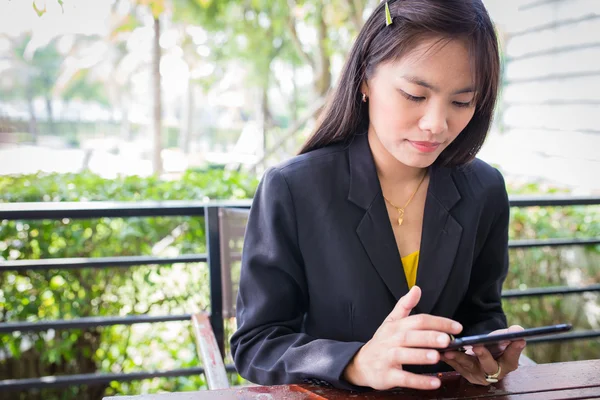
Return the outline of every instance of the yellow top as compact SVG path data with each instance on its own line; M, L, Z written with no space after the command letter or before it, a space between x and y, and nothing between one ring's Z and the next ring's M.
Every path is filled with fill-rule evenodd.
M402 263L409 289L413 287L416 283L417 272L419 259L419 251L410 254L406 256L401 258Z

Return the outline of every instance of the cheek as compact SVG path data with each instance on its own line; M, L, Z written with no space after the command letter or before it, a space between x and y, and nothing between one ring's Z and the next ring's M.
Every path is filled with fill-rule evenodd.
M375 127L380 135L396 135L401 131L409 128L418 123L418 117L415 111L403 104L401 99L394 99L390 96L389 100L383 99L378 99L370 104L369 114L370 112L371 122Z
M468 112L465 111L454 118L449 128L450 138L453 140L461 133L468 124L474 115L474 111Z

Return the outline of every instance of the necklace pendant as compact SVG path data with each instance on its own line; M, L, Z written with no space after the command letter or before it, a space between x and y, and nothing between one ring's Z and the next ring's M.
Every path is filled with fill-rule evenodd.
M401 226L403 222L404 216L404 209L400 209L402 208L398 209L399 214L398 221L398 225Z

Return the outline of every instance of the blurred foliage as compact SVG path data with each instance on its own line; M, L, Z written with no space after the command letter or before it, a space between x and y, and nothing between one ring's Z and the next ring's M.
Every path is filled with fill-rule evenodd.
M600 283L600 246L576 246L545 248L510 249L510 267L504 289L522 289L555 286L582 286ZM585 238L600 238L600 206L570 206L568 207L543 207L511 208L510 239ZM517 324L527 327L565 323L572 323L575 330L600 329L600 294L591 293L563 296L551 296L504 300L503 305L510 324ZM596 358L600 357L600 342L597 338L547 344L530 344L524 352L537 363L554 362ZM533 195L548 194L558 194L558 189L545 188L535 184L510 185L508 193Z
M378 0L334 0L326 2L311 0L113 0L104 33L92 35L59 35L45 47L39 36L27 54L54 50L58 41L64 46L50 70L40 65L41 60L30 59L31 70L48 71L43 92L31 91L29 98L23 93L32 75L22 73L23 49L16 42L9 45L15 56L7 60L11 67L5 73L4 85L15 101L29 101L29 132L35 142L38 120L45 120L44 115L35 116L33 101L46 95L49 109L53 102L78 100L87 106L100 106L121 118L123 133L128 131L128 118L134 110L134 103L146 100L132 82L146 79L149 71L162 61L158 58L143 55L135 49L150 45L148 33L154 19L159 19L164 42L162 49L165 77L189 71L185 95L178 85L163 85L164 96L153 92L154 102L164 104L165 109L176 109L181 132L177 143L187 153L190 141L194 142L210 133L210 124L199 125L187 115L200 115L207 108L201 95L220 97L223 91L222 83L228 75L243 73L243 85L237 89L236 97L250 99L243 102L244 113L262 121L266 143L271 136L273 144L291 133L282 130L303 117L315 100L327 94L337 73L333 68L347 53L367 14L378 4ZM56 3L60 4L63 14L73 13L75 0L32 0L32 7L43 22L48 10L57 11ZM269 149L269 153L289 155L297 150L296 139L283 144L284 150ZM70 144L75 145L83 140L85 135L75 134ZM303 124L295 136L301 136L311 128ZM180 67L169 75L168 65ZM16 40L30 40L29 33ZM208 110L215 115L224 110ZM57 127L52 131L56 134L62 131Z
M207 309L209 302L207 266L203 263L121 268L116 267L17 272L0 273L0 317L2 321L33 321L98 316L118 316L142 314L159 315L190 313ZM200 365L188 322L167 323L4 335L0 335L0 379L7 379L96 372L126 372L193 367ZM78 257L98 257L143 255L170 256L205 253L204 217L158 217L154 218L105 218L86 220L1 221L0 226L0 259L9 260ZM243 174L211 169L206 171L188 171L178 180L166 181L155 178L124 177L114 180L103 179L90 173L61 175L51 174L0 177L0 202L185 200L240 199L252 197L257 183L256 179ZM100 386L25 392L13 398L28 399L99 399L108 394L153 392L159 390L188 390L203 388L206 383L201 375L171 379L157 379L140 382L112 383L107 387Z

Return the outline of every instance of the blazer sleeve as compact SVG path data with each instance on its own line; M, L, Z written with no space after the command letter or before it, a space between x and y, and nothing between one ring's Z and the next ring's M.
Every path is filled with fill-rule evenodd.
M503 177L496 169L500 182L493 187L488 200L493 206L489 213L493 214L491 227L482 248L473 265L467 294L459 307L455 319L462 323L464 328L461 336L489 333L494 330L507 328L507 321L502 306L501 297L502 287L508 271L508 231L510 210L508 197Z
M311 382L349 389L357 389L343 380L342 375L347 364L364 343L356 342L344 342L312 337L302 332L302 323L309 304L309 298L302 257L298 244L297 223L292 195L285 178L280 170L274 168L267 171L260 183L251 208L243 248L241 273L237 303L237 330L231 338L231 349L235 365L240 375L252 382L265 385Z

